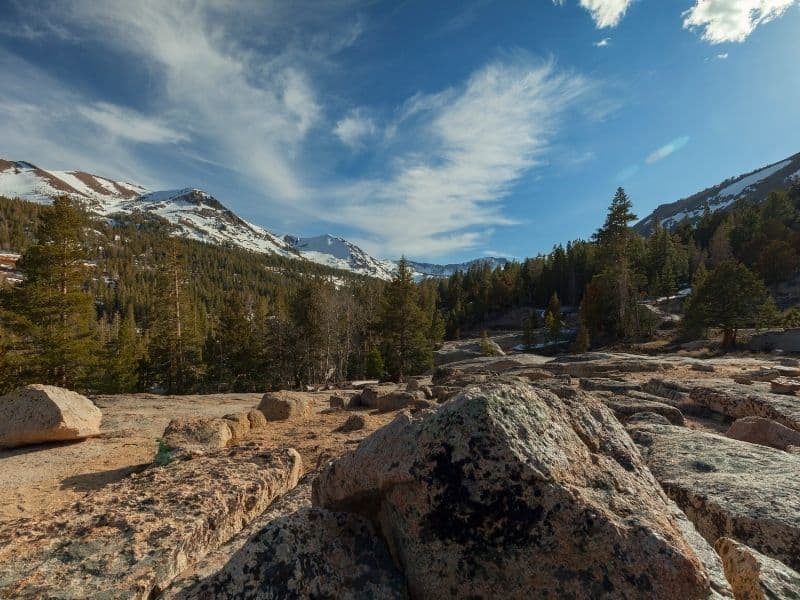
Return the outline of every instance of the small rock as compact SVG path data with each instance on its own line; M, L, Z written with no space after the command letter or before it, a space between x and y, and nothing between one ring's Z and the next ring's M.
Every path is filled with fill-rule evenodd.
M699 362L693 362L691 366L691 370L701 372L715 372L717 368L710 364Z
M259 410L252 410L247 413L248 418L250 422L251 430L264 429L267 425L266 418L263 413Z
M329 401L329 409L344 409L345 405L345 400L343 397L336 395L331 395Z
M413 378L412 378L407 381L406 387L406 391L409 392L414 392L420 389L420 384L418 380Z
M344 433L349 432L360 430L364 428L366 424L366 421L364 417L360 415L350 415L344 424L337 428L335 431Z
M360 404L367 407L372 408L377 408L378 396L378 391L375 387L371 386L366 386L362 391L360 395Z
M170 421L163 434L162 441L170 449L178 452L183 451L193 454L226 447L233 437L232 431L229 422L221 418L199 417L178 417Z
M670 421L665 417L663 415L652 412L638 412L628 417L626 421L625 420L626 425L631 425L642 424L671 425Z
M233 443L246 439L251 429L250 420L247 413L241 412L243 413L237 413L225 415L223 418L228 424L231 430Z
M313 412L313 401L308 394L300 392L280 391L265 394L258 408L263 413L268 421L301 420L310 418Z
M785 600L800 599L800 574L778 561L770 558L747 546L727 537L722 537L713 545L722 559L725 574L737 599L748 600Z
M377 409L381 412L387 412L401 409L406 407L416 400L420 399L416 392L414 393L397 391L378 397Z
M14 447L38 443L77 440L99 435L102 416L101 411L86 397L66 389L53 386L36 384L25 387L0 397L0 447Z

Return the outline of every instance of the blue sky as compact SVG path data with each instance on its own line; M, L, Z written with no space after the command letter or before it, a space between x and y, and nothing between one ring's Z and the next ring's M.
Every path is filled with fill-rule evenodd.
M275 231L313 235L329 232L349 238L377 256L449 262L484 255L531 256L571 239L588 237L599 225L617 186L625 186L639 215L725 179L800 151L800 0L504 0L430 1L294 0L120 1L66 0L47 2L5 0L0 15L0 156L55 169L80 169L161 189L192 187L204 188L241 215Z

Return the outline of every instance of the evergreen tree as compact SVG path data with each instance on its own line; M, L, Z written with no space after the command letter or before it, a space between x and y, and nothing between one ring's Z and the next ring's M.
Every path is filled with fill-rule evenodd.
M537 330L540 326L538 314L535 308L532 308L528 317L523 321L523 342L525 346L534 346L537 342Z
M705 327L720 327L723 331L723 348L728 348L736 344L737 332L739 328L755 324L764 313L764 304L769 299L769 295L763 283L748 269L738 261L730 260L719 264L705 279L699 289L695 290L688 306L686 319L689 324L695 326L699 324Z
M570 351L575 354L578 354L587 352L590 346L589 332L586 326L581 321L576 338L571 347Z
M557 293L554 291L549 302L545 318L545 328L547 333L548 341L555 342L559 341L560 339L562 325L561 304Z
M84 215L67 197L60 197L43 211L37 233L37 243L29 248L17 265L25 276L25 280L8 295L8 306L18 317L13 321L26 351L24 379L53 384L68 388L85 387L90 381L99 351L94 326L94 301L84 288L88 277L87 252L83 242Z
M143 355L142 345L138 335L133 306L129 305L124 318L118 325L116 336L112 341L108 350L108 357L106 363L106 389L112 393L129 392L137 390L139 373L140 361Z
M417 374L431 367L433 362L432 349L426 335L429 329L429 324L418 302L418 293L406 260L401 257L396 275L385 289L383 306L379 326L383 342L382 354L389 374L393 379L400 380L405 376Z
M384 362L378 347L373 347L367 355L365 371L367 378L381 380L385 375L385 367Z

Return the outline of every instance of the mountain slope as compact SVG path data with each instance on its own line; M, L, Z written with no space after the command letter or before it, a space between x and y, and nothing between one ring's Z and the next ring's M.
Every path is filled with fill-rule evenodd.
M62 171L46 170L24 161L17 162L0 159L0 196L23 199L40 203L49 203L55 196L66 195L79 201L92 213L107 218L123 215L134 215L163 219L171 225L176 235L218 245L230 245L252 251L305 260L367 276L390 280L397 268L396 262L375 258L356 245L340 237L327 234L308 238L288 235L281 237L241 218L208 193L194 188L159 191L151 191L139 185L112 180L81 171ZM457 270L465 270L476 261L466 263L445 265L422 263L411 263L415 278L436 277L448 277ZM494 267L504 264L506 259L477 259L489 262Z
M455 263L442 265L409 261L409 265L414 272L416 276L439 278L446 278L451 276L458 271L466 271L472 266L478 264L486 264L493 270L508 263L508 259L493 257L485 257L476 259L462 263Z
M707 203L710 211L723 210L739 200L746 199L761 201L773 190L787 188L795 181L800 179L800 153L780 161L766 166L749 173L728 179L717 185L675 202L661 205L633 227L640 233L647 234L657 221L666 227L675 227L684 217L695 223L702 215Z

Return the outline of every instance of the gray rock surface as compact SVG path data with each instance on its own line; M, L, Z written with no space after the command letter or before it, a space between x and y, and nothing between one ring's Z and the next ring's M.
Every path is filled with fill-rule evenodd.
M490 384L469 389L437 410L414 417L401 413L393 422L364 440L355 451L329 464L314 482L313 504L333 510L355 512L373 519L408 582L411 597L507 597L642 598L704 598L716 596L708 570L682 531L675 508L658 486L621 425L602 404L590 398L577 402L563 401L550 392L525 385Z
M673 426L637 423L628 427L631 435L640 447L650 469L665 491L686 514L710 544L722 537L732 537L794 568L800 567L800 476L800 456L708 433Z
M14 447L49 442L77 440L99 435L102 416L101 412L88 398L66 389L53 386L35 384L18 389L0 398L0 447Z
M763 417L780 423L790 428L800 431L800 401L796 398L759 390L752 387L734 383L725 383L715 382L711 383L699 381L692 385L690 396L694 402L711 410L735 419L753 416Z

